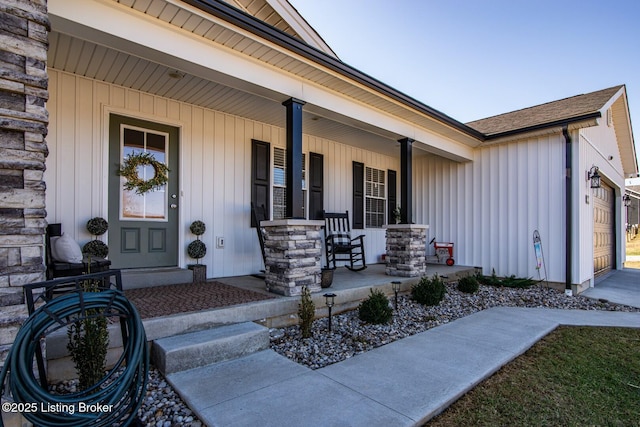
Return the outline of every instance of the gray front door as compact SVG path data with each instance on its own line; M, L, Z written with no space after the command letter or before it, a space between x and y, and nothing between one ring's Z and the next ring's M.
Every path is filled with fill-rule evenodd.
M109 126L109 240L109 257L114 268L134 268L178 266L178 164L178 146L179 130L175 127L127 117L111 114ZM125 178L118 175L118 171L125 158L131 153L145 153L150 153L159 162L166 163L169 169L167 184L160 188L140 195L135 192L123 189ZM138 171L139 177L144 180L151 179L155 174L152 166L139 166Z

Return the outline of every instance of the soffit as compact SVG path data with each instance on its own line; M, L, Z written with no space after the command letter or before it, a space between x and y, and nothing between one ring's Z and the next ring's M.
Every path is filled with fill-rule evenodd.
M419 128L425 129L471 147L479 146L480 140L456 129L444 122L428 115L336 72L241 29L188 6L177 0L112 0L125 6L130 7L147 15L211 41L291 74L305 81L321 86L325 89L360 102ZM241 0L250 4L250 0Z

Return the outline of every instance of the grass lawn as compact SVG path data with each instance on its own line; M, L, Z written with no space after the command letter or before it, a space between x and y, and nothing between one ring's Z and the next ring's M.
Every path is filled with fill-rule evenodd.
M638 234L630 241L626 242L626 254L629 255L640 255L640 234Z
M640 426L640 329L625 328L560 327L535 345L531 349L465 395L426 426L561 426L609 425L614 426Z

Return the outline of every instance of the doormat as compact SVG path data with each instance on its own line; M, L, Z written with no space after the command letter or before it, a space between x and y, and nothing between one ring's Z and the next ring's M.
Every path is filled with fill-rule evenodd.
M215 281L199 283L189 283L125 290L125 295L136 307L142 319L166 316L174 314L194 312L211 309L265 300L274 299L275 297L244 289L231 286Z

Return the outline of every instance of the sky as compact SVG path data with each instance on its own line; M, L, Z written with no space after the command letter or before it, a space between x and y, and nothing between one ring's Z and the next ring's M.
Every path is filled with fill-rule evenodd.
M640 0L307 0L289 0L339 57L342 61L463 123L622 84L626 85L636 150L639 155L640 127Z

